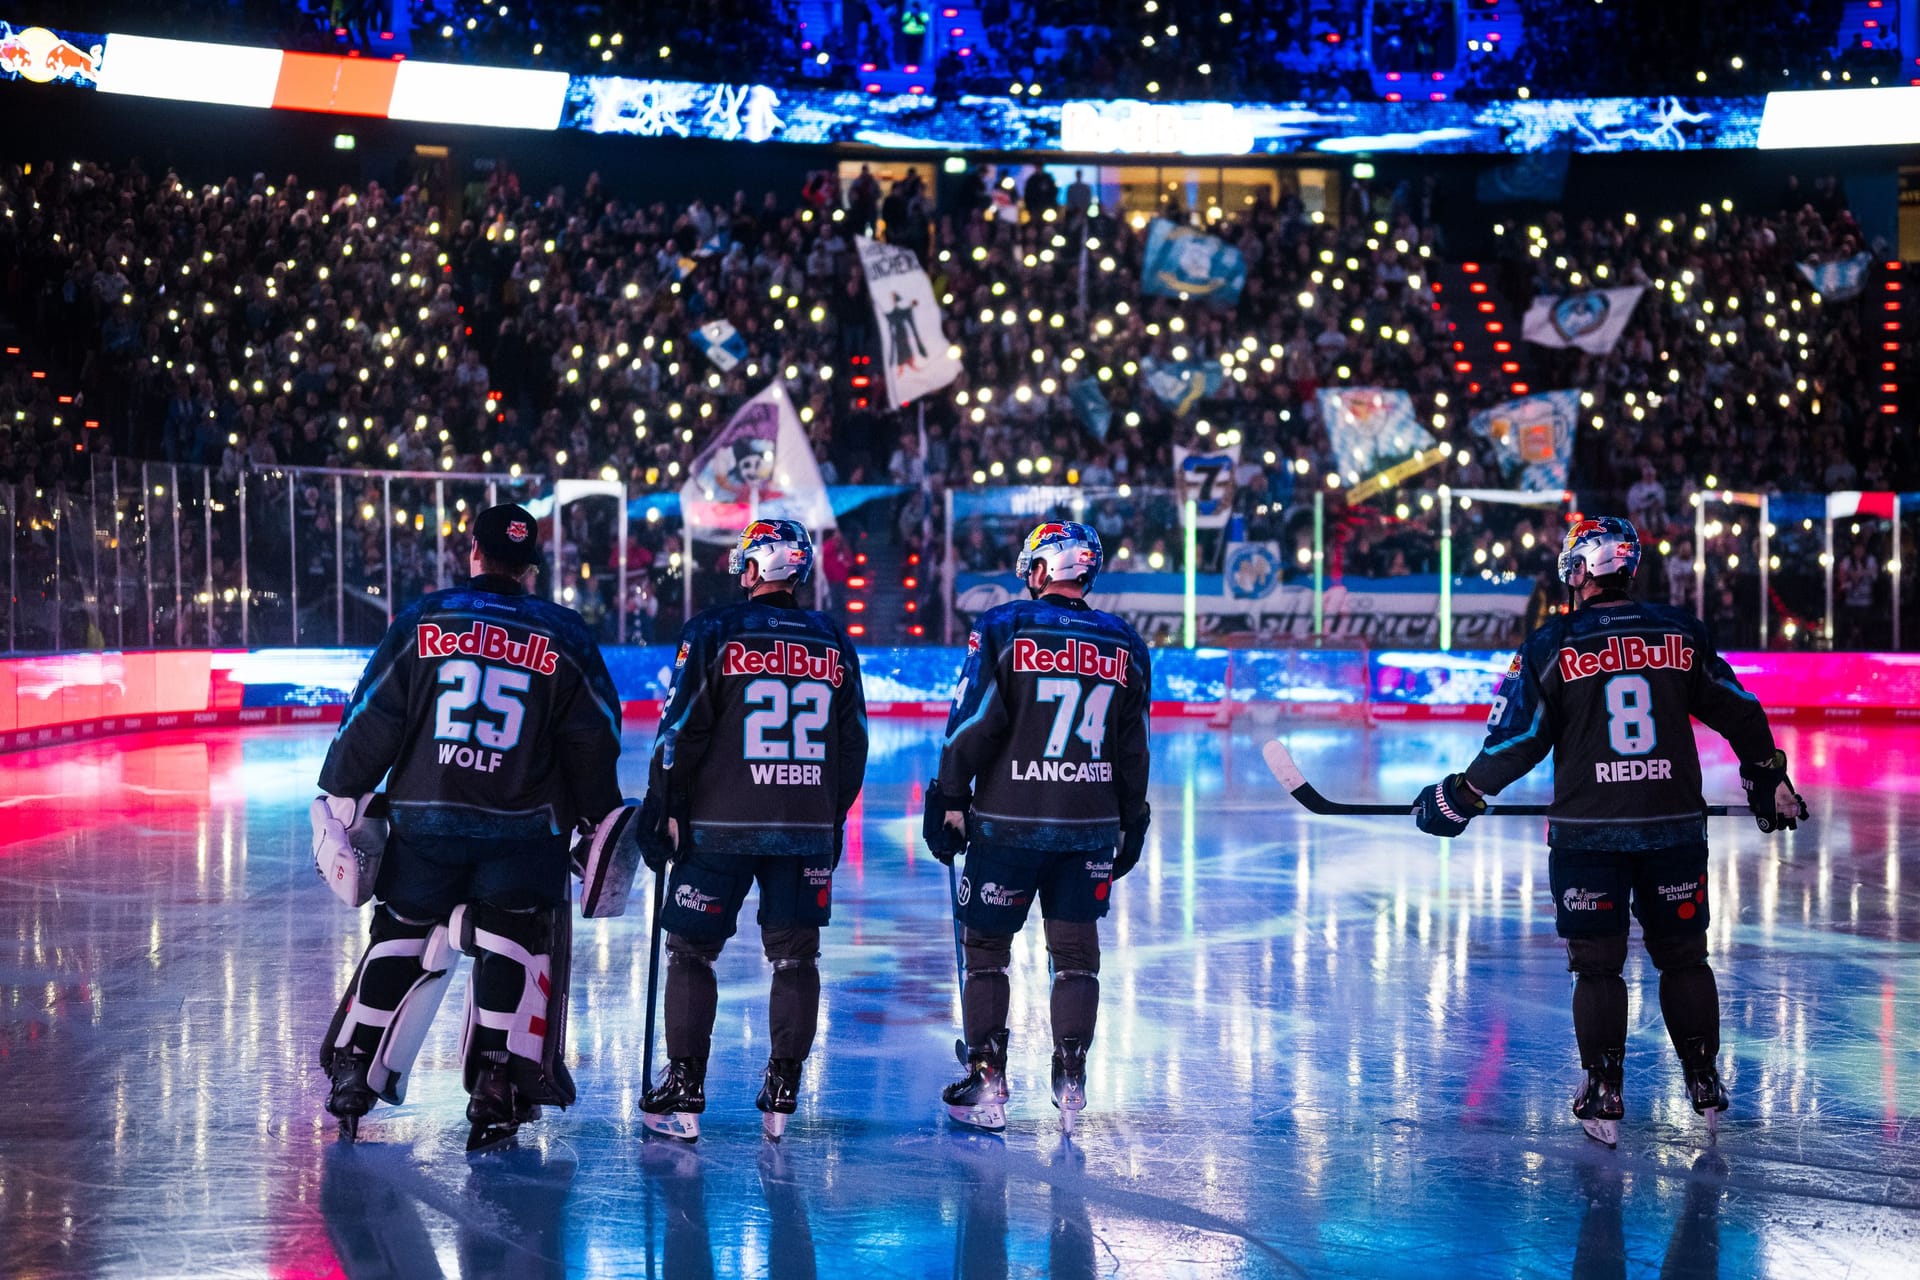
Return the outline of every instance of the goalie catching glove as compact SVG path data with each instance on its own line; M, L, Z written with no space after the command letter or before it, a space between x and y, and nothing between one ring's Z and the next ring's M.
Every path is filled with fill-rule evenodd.
M1798 822L1810 817L1804 800L1794 789L1787 773L1787 761L1784 751L1777 749L1767 760L1754 764L1742 764L1739 771L1751 811L1761 831L1795 830Z
M955 797L942 793L937 778L928 782L925 791L925 809L923 819L923 837L930 852L941 864L951 866L955 858L965 852L967 843L965 816L971 804L971 796L963 793Z
M574 871L582 880L581 911L584 918L614 918L624 914L637 868L642 858L639 836L644 811L636 802L628 801L613 810L577 842L573 851Z
M1422 833L1448 838L1456 837L1464 832L1470 820L1487 810L1484 798L1468 784L1464 774L1454 773L1419 793L1411 809Z
M350 907L360 907L372 897L389 834L387 799L383 793L370 793L357 799L322 794L309 806L313 837L312 850L317 872L337 897Z

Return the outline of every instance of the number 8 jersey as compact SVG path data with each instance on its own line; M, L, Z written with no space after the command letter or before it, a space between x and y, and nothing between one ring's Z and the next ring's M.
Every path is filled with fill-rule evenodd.
M790 593L779 592L698 614L685 631L652 760L649 786L668 799L668 813L690 812L694 850L724 854L800 856L835 852L836 834L862 788L867 750L867 720L859 664L852 643L827 614L800 609Z
M1139 813L1148 783L1151 664L1146 644L1126 621L1061 594L1002 604L976 619L942 750L937 782L947 794L973 793L970 840L1035 849L1073 851L1109 848L1118 842L1121 818Z
M1483 750L1466 771L1468 782L1485 793L1499 792L1553 752L1556 790L1550 810L1549 843L1558 848L1628 851L1669 847L1705 839L1700 767L1691 721L1694 717L1729 740L1741 761L1765 760L1775 749L1763 708L1714 648L1704 623L1684 611L1657 603L1628 602L1590 606L1551 621L1529 636L1499 686Z

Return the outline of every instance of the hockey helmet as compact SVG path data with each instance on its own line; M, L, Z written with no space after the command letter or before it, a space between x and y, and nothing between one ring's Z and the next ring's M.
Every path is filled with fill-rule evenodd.
M1089 591L1104 562L1104 552L1097 532L1088 524L1070 521L1044 523L1035 527L1027 536L1017 559L1016 572L1023 582L1028 581L1032 566L1037 562L1044 564L1048 582L1077 580Z
M742 575L749 563L757 565L761 581L776 582L791 579L795 586L803 585L810 579L815 563L814 546L806 529L798 522L786 519L756 520L743 529L737 546L730 552L728 562L729 573Z
M1631 577L1637 569L1640 558L1640 543L1637 532L1629 519L1615 516L1601 516L1579 520L1569 527L1558 561L1558 576L1561 582L1572 586L1573 566L1584 563L1589 578L1621 573Z

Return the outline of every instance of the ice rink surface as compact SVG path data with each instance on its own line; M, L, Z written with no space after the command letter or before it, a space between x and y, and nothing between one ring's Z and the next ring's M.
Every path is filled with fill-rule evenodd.
M1712 930L1733 1109L1709 1148L1658 1018L1655 974L1636 943L1628 971L1634 1013L1620 1149L1591 1145L1567 1112L1576 1073L1564 956L1553 934L1540 823L1485 818L1450 848L1399 819L1311 819L1271 782L1258 753L1271 728L1166 727L1156 736L1155 822L1141 867L1120 885L1106 926L1102 1009L1080 1134L1063 1144L1047 1094L1046 957L1031 929L1015 949L1010 1127L1003 1140L949 1131L936 1096L952 1075L957 1002L945 872L918 847L919 788L935 763L936 722L875 720L868 786L849 838L825 945L822 1031L785 1144L764 1145L752 1103L764 1057L766 969L751 916L725 956L705 1134L696 1148L642 1141L637 1123L648 904L622 920L577 926L570 1057L582 1100L524 1130L516 1150L468 1161L457 1061L458 981L402 1108L377 1108L349 1148L324 1112L316 1046L363 944L363 924L313 874L306 812L327 734L288 729L140 738L0 758L0 1275L253 1276L1085 1277L1454 1276L1920 1277L1920 732L1862 726L1781 732L1815 816L1798 834L1768 838L1743 817L1713 823ZM1474 725L1288 728L1306 775L1334 799L1399 799L1472 755ZM621 775L637 794L652 725L629 732ZM1739 799L1731 758L1711 750L1709 796ZM1545 798L1545 770L1507 798Z

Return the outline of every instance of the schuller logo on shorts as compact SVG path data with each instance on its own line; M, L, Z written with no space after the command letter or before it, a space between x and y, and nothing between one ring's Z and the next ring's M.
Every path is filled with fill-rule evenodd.
M1601 892L1573 887L1569 887L1563 894L1562 905L1566 911L1610 911L1614 909L1614 905L1607 894Z
M1662 884L1657 887L1660 896L1664 902L1675 907L1675 914L1682 920L1692 919L1696 915L1699 904L1704 904L1706 896L1706 877L1702 875L1697 882L1686 882L1674 884Z

